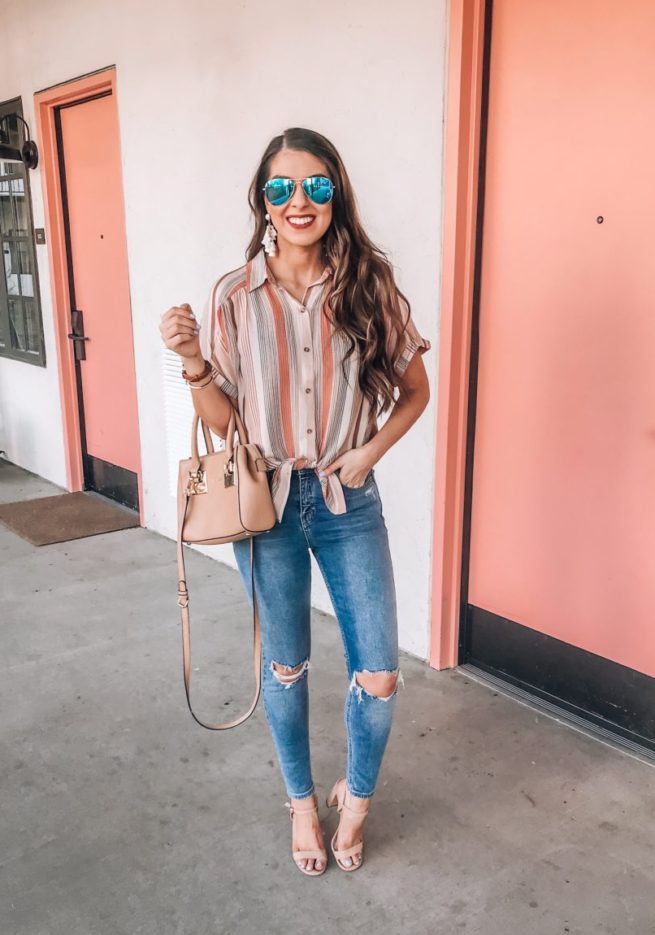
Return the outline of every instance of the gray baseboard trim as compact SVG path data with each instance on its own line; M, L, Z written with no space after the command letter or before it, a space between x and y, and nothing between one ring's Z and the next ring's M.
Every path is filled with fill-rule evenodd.
M567 726L577 730L592 738L602 742L618 751L629 755L652 767L655 767L655 752L635 743L629 739L617 734L507 682L469 663L457 666L456 670L480 683L522 703L536 711L542 713Z

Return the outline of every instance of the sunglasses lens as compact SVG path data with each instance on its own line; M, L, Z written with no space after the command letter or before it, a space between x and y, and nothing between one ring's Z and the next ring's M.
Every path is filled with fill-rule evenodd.
M327 177L319 176L315 176L307 178L303 181L303 188L308 197L315 203L321 205L328 203L332 199L334 188L333 183Z
M264 189L266 197L271 204L278 206L283 204L290 198L294 188L294 182L290 179L282 178L270 179L265 185Z

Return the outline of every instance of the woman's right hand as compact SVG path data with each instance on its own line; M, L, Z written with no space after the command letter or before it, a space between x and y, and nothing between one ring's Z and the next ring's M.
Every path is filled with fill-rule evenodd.
M199 358L201 354L199 335L199 327L194 314L189 304L185 303L180 306L171 307L162 317L159 327L163 342L167 348L175 352L183 358Z

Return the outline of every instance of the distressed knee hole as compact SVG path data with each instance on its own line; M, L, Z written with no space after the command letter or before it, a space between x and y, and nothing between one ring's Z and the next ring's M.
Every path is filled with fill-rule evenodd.
M271 661L270 668L277 680L286 687L290 687L297 682L309 667L309 659L306 659L296 666L291 666L274 661Z
M382 701L388 701L395 695L399 683L404 685L404 679L399 668L395 670L384 670L376 672L365 670L353 673L350 685L350 689L356 693L359 701L361 702L363 693Z

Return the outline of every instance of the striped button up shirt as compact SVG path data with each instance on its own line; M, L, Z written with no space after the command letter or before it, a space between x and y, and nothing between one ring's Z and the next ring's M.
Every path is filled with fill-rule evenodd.
M276 282L262 249L250 262L215 281L203 313L200 328L201 352L215 366L215 384L236 403L250 442L258 445L269 468L274 469L271 487L277 518L280 522L289 493L292 468L313 467L319 479L327 508L336 515L346 512L345 498L337 472L323 477L320 472L343 453L364 444L378 432L376 416L358 385L359 354L356 348L347 362L345 377L341 363L349 346L346 338L333 330L326 306L333 277L328 267L306 290L301 303ZM417 349L421 354L430 348L430 342L420 336L410 315L404 337L404 348L396 369L402 374Z

